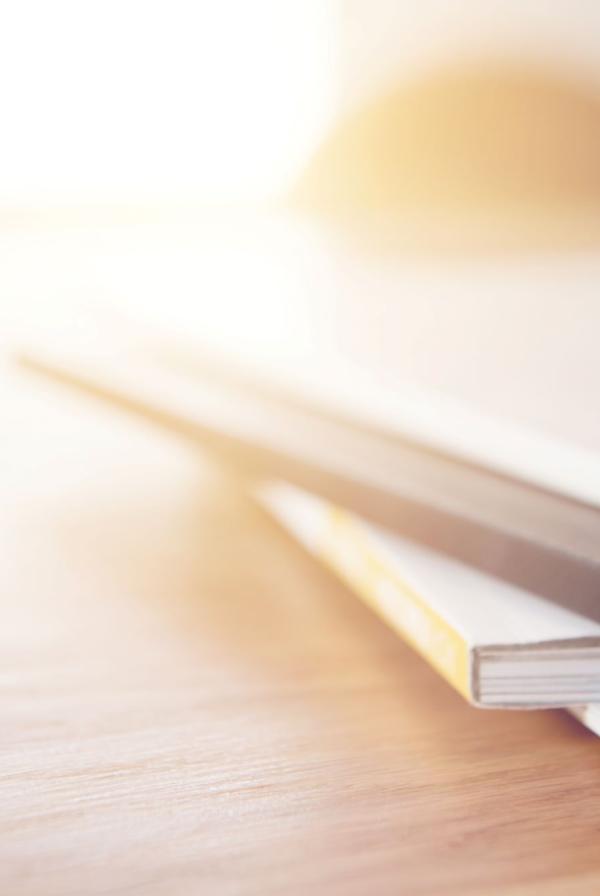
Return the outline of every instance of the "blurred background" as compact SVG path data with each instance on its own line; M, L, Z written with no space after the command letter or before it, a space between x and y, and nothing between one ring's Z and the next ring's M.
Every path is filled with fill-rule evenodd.
M483 253L595 249L600 232L600 8L590 0L471 2L424 0L417 4L356 0L219 2L112 0L99 4L61 0L22 0L4 4L0 32L0 325L5 333L24 322L41 330L62 304L83 301L162 310L207 306L211 294L241 293L237 303L242 338L255 320L283 314L282 285L298 297L306 288L307 257L296 238L282 238L288 224L260 225L249 220L258 213L293 215L360 240L361 246L399 253ZM220 315L216 299L203 325L231 334L231 304ZM235 261L216 247L217 240L235 243ZM249 300L263 296L262 309L248 311Z
M326 138L337 142L325 161L345 162L345 171L323 171L344 181L337 187L368 200L368 184L352 184L349 169L370 157L373 169L385 163L388 178L394 165L405 168L394 178L410 181L410 166L436 182L411 191L457 195L466 184L466 167L477 165L481 181L487 164L511 195L524 188L531 202L537 190L524 183L524 165L544 196L597 200L598 90L600 83L600 8L590 0L471 2L424 0L417 5L386 0L307 0L301 4L268 0L210 2L118 0L95 4L65 0L4 3L0 33L1 146L0 197L3 225L13 224L27 214L85 207L135 209L157 206L264 202L287 194Z

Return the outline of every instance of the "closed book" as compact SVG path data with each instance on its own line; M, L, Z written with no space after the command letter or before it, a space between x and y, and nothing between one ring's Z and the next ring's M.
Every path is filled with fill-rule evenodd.
M600 701L600 624L590 619L375 526L308 493L286 484L275 482L262 485L257 492L259 501L314 554L323 560L444 677L466 699L479 707L514 708L566 707Z
M283 479L446 555L600 620L600 426L597 405L600 266L593 260L569 255L555 258L471 259L462 264L380 257L311 229L280 219L243 225L209 229L190 254L177 252L167 263L168 281L148 277L149 257L125 240L106 255L108 239L92 255L92 270L110 272L119 311L103 328L93 314L86 335L80 313L59 315L53 306L52 322L22 335L22 361L32 368L149 418L219 453L224 459L261 477Z

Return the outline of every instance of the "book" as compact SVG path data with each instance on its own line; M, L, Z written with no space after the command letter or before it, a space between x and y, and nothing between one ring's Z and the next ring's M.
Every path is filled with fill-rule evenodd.
M387 385L368 389L347 371L342 391L331 390L331 379L316 362L312 373L301 367L294 385L274 367L269 372L243 368L233 359L190 348L184 340L171 342L162 335L127 342L114 330L100 338L94 327L94 345L82 344L81 333L63 344L49 339L20 353L23 365L146 417L210 449L248 475L282 478L443 554L567 606L600 618L600 459L596 454L458 407L424 390L409 400L401 391L395 395L396 405L405 407L398 421ZM456 437L450 445L449 432L462 433L466 448L460 451ZM352 404L351 393L361 397ZM390 415L386 428L384 410Z
M529 708L562 707L600 702L600 624L401 537L367 523L353 515L289 484L270 481L257 488L256 498L312 553L321 559L438 671L443 678L475 706L494 708ZM600 717L598 710L588 708L577 710L583 720Z

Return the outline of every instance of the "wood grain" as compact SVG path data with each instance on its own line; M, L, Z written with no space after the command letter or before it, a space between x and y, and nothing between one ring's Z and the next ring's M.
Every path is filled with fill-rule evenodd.
M564 713L483 712L469 708L426 665L201 458L138 424L36 382L5 377L3 387L1 625L0 632L0 893L27 896L246 894L481 894L521 896L591 893L600 890L600 743Z

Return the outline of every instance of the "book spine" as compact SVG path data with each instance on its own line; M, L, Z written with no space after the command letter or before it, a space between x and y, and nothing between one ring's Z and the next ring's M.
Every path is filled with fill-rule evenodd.
M471 681L471 653L469 645L457 630L431 607L427 601L410 587L377 548L370 536L350 514L321 500L299 493L294 488L293 492L277 491L268 494L265 503L270 511L302 542L348 585L412 647L425 658L439 674L469 701L473 700Z
M372 609L381 616L459 692L468 700L472 699L470 667L470 650L462 635L432 608L425 599L415 592L377 551L367 535L349 514L335 507L327 506L323 510L329 519L323 529L322 542L318 551L325 563L353 588Z

